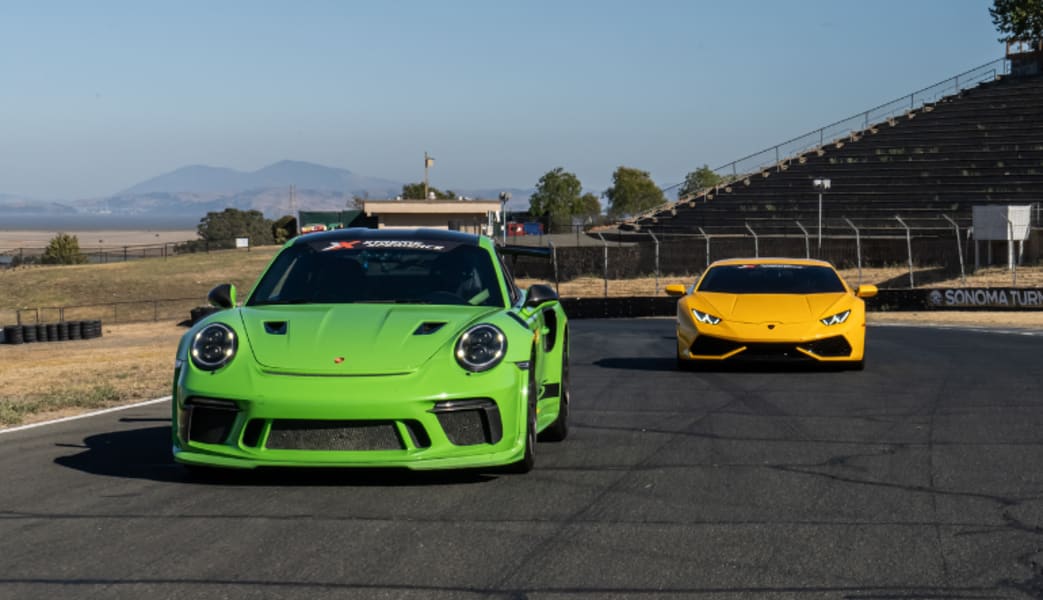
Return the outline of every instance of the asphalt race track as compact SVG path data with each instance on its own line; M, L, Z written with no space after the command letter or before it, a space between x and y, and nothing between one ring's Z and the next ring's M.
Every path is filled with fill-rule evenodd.
M573 429L567 442L538 445L536 471L525 476L472 473L421 474L379 471L259 472L213 481L192 481L168 456L168 405L159 404L0 435L0 598L34 598L368 598L1040 598L1043 589L1043 337L953 329L871 326L865 372L793 372L775 369L686 373L674 370L672 320L573 321Z

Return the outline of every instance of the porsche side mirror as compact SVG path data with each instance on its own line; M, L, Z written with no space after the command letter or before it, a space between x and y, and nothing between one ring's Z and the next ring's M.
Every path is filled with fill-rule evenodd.
M878 292L878 288L874 285L868 284L864 284L857 287L855 292L857 297L862 298L866 298L875 296Z
M549 286L541 284L535 284L528 288L525 304L526 307L536 307L547 302L558 300L558 296L554 289Z
M223 309L233 308L236 304L236 288L234 284L226 283L217 286L209 292L207 298L210 305Z
M666 286L665 291L668 296L684 296L686 293L686 287L682 284L670 284Z

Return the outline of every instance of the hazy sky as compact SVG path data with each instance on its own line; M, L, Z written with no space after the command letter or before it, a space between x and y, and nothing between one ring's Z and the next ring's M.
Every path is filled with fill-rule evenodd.
M572 0L190 1L0 1L0 192L63 200L109 195L145 179L194 163L252 171L282 159L304 160L398 181L422 181L424 151L436 158L430 183L441 188L530 187L557 165L577 174L587 189L603 190L620 164L647 170L661 186L674 184L703 163L716 167L1003 56L1004 49L988 14L989 0Z

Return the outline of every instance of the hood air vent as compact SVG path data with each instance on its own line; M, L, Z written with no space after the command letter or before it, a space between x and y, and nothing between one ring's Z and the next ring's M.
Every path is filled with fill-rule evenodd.
M269 321L264 323L264 326L266 333L274 335L285 335L287 331L287 321Z
M438 331L447 323L445 322L424 322L419 325L417 329L412 333L415 335L428 335Z

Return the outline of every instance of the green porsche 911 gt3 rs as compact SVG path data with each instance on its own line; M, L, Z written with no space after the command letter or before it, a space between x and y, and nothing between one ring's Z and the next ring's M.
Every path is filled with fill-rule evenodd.
M569 382L569 332L567 319L553 289L539 284L522 291L514 284L504 254L537 253L541 250L498 246L487 237L442 230L344 229L303 235L287 242L266 268L243 305L237 306L235 287L225 283L211 291L210 303L221 309L196 323L182 338L177 351L173 383L173 452L176 460L189 465L242 468L262 466L348 466L429 469L504 466L521 473L533 468L536 439L563 440L568 432Z

